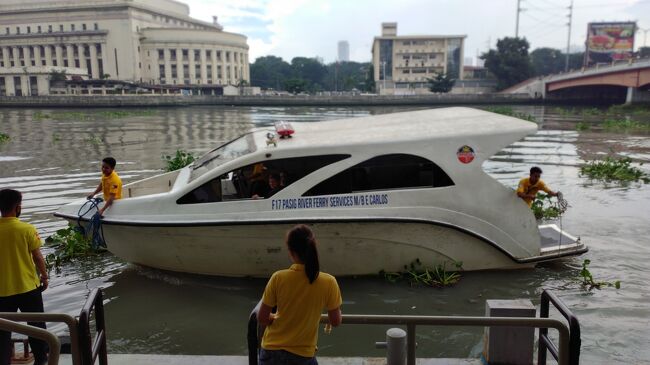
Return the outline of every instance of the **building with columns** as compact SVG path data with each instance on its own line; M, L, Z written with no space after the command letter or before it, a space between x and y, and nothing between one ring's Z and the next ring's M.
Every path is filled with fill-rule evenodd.
M376 87L380 94L390 95L429 94L429 85L428 80L440 73L445 74L454 79L463 80L463 52L465 35L413 35L397 36L397 23L391 23L382 23L382 36L374 38L372 49L372 61L374 69L374 78Z
M67 79L110 79L136 83L174 87L197 87L203 89L248 83L250 79L247 38L240 34L225 32L214 16L213 22L205 22L191 18L187 4L172 0L1 0L0 5L0 95L47 95L49 88L49 73L65 71Z

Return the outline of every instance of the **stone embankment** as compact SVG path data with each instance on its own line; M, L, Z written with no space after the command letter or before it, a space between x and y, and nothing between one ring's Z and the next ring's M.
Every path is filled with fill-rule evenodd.
M0 97L0 107L147 107L170 106L211 105L236 106L369 106L457 105L480 104L523 104L537 102L527 95L509 94L441 94L414 96L378 96L374 95L344 96L190 96L142 94L138 95L64 95L36 96L26 97L4 96Z

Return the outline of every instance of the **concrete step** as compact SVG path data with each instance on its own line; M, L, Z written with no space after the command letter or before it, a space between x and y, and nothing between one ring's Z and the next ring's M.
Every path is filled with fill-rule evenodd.
M173 355L151 354L108 354L109 365L203 365L208 364L231 365L248 365L248 357L244 356L214 356L192 355ZM337 357L318 357L318 361L320 365L379 365L386 364L386 358ZM435 359L417 359L417 365L482 365L481 359L458 359L439 358ZM72 365L71 356L63 354L60 359L60 365Z

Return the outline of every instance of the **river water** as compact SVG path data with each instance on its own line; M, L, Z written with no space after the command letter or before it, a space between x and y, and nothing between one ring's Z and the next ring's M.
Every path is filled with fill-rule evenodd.
M590 131L576 132L576 123L581 119L549 106L515 106L516 111L536 116L540 131L506 148L484 164L485 171L512 188L533 164L544 168L543 178L553 189L562 191L571 206L560 222L565 230L581 237L591 250L583 256L543 265L531 270L465 273L457 286L443 289L412 287L405 283L389 283L380 277L340 278L345 314L485 315L485 299L530 298L537 306L542 289L552 289L579 317L582 327L582 364L627 364L650 363L650 247L650 187L644 183L619 184L591 181L579 175L579 166L587 160L610 153L630 156L638 162L650 162L650 136L646 133L610 133L599 130L597 116ZM199 154L256 126L279 120L316 121L411 110L406 108L310 108L202 107L162 108L131 116L119 115L120 110L100 109L48 110L0 109L0 132L10 135L11 141L0 144L0 187L13 187L24 192L23 219L35 225L43 238L67 224L51 215L59 206L89 194L98 183L100 158L111 154L118 159L118 171L125 183L158 174L164 164L160 156L182 149ZM45 310L77 315L90 290L98 286L105 289L109 352L228 355L246 355L246 323L250 312L261 296L266 280L205 277L172 273L131 265L108 254L64 265L60 273L52 274L51 287L45 293ZM478 357L482 349L482 328L418 328L418 357ZM383 350L374 350L374 342L383 340L386 326L344 326L319 339L319 356L383 356ZM596 280L622 281L621 289L584 290L576 281L584 258L591 259L590 269ZM63 326L52 325L51 329L63 334ZM640 166L649 174L648 166Z

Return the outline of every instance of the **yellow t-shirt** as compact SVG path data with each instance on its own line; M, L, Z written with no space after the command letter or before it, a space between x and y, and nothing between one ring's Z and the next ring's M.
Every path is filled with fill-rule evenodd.
M271 325L266 328L262 341L262 348L269 350L284 350L306 358L315 356L318 334L319 320L324 308L329 311L339 308L343 302L336 279L327 273L320 272L316 280L311 285L304 271L304 265L294 263L289 269L281 270L274 273L266 286L262 300L265 305L272 307L277 306L276 317Z
M114 170L109 176L102 175L101 181L104 201L108 200L111 194L115 194L115 199L122 199L122 184L121 180L118 175Z
M529 178L524 178L520 180L518 187L517 193L523 193L527 195L529 194L536 195L538 191L542 190L547 193L552 192L540 178L535 185L531 185ZM526 198L521 198L528 204L529 208L532 204L534 199Z
M32 251L41 247L41 240L34 226L27 223L21 222L18 218L12 217L0 218L0 297L5 297L28 292L33 290L40 286L40 282L31 253Z

